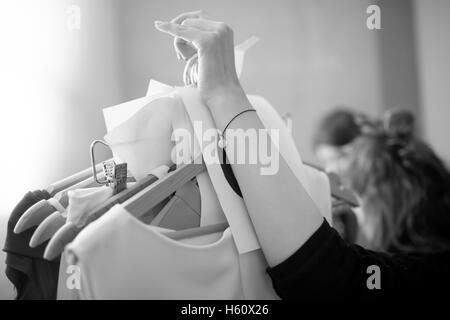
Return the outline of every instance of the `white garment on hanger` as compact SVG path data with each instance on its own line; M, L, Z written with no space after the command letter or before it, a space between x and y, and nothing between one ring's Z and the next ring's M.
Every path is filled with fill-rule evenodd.
M165 229L146 225L132 216L119 204L99 219L85 228L67 248L66 253L71 264L77 264L81 269L82 281L81 296L86 299L270 299L277 298L265 269L267 265L258 244L242 199L237 196L227 183L220 167L213 176L208 168L210 180L205 180L210 192L201 192L211 201L202 201L202 219L205 212L218 212L203 207L203 203L224 208L230 227L224 232L175 241L164 236ZM174 144L169 137L174 126L175 112L186 102L185 95L182 100L173 92L162 86L157 94L135 102L133 110L120 106L124 114L114 125L108 126L108 133L105 137L116 155L129 164L130 170L138 180L156 165L169 163ZM298 152L296 166L291 168L317 204L330 195L311 191L308 179L324 180L305 173ZM194 107L188 110L200 111L199 118L205 121L204 105L199 102L197 93L191 96ZM207 221L219 220L224 217L219 215ZM280 153L285 157L286 147L281 147ZM293 165L291 157L287 158L288 165ZM213 122L206 126L213 127Z
M58 278L57 295L56 300L80 300L81 288L77 288L76 285L78 285L78 279L72 278L79 276L76 274L78 266L73 264L69 264L66 251L65 250L61 255Z
M69 204L66 213L67 222L71 222L80 227L84 226L88 218L87 213L93 209L97 206L103 203L113 195L113 191L112 188L105 186L97 187L71 190L68 192Z
M260 298L262 294L270 299L276 297L272 290L270 280L265 273L266 264L260 250L246 248L247 250L238 251L234 242L235 231L231 236L230 229L222 234L218 234L181 241L174 241L163 236L164 229L147 226L130 215L121 207L117 207L86 228L67 249L72 261L76 262L86 276L82 282L83 298L159 298L229 298ZM306 183L309 193L323 213L332 208L326 203L330 197L327 177L320 172L307 169L303 166L297 169ZM214 276L218 283L228 283L216 285L224 290L216 292L204 288L201 284L216 287L213 281L204 279L209 277L209 273L198 272L203 270L200 266L207 266L208 270L222 270L219 274L227 276ZM182 257L183 271L179 272L175 266L166 267L170 262L177 261L176 257ZM169 280L175 280L190 289L171 291L171 287L178 288ZM220 188L208 193L216 195L229 187L227 182L222 182ZM116 267L109 272L105 272L107 262ZM207 248L215 248L220 254L203 250ZM202 203L214 203L220 206L216 199L211 201L202 201ZM153 251L158 260L148 258ZM213 190L210 180L205 187ZM239 271L227 266L240 266ZM142 280L147 278L154 282L148 283ZM190 252L197 252L192 256L188 256ZM114 279L113 274L121 275ZM280 148L286 148L282 142ZM211 264L220 261L220 265ZM210 263L202 261L207 258ZM286 160L291 166L292 161ZM281 149L281 155L286 156ZM187 247L196 250L186 250ZM252 265L247 269L245 265ZM169 253L176 252L175 256ZM220 168L220 174L224 175ZM288 155L289 160L293 157ZM154 273L155 277L150 276Z
M165 229L146 225L131 215L121 205L116 205L107 213L84 229L66 249L69 264L77 264L81 269L81 299L273 299L277 298L265 269L266 265L260 250L243 255L238 254L230 230L184 240L176 241L164 236Z
M89 218L88 213L95 208L103 203L113 195L113 189L108 186L103 186L97 187L75 189L67 192L69 205L63 214L63 216L67 218L67 222L71 222L80 227L84 226L88 219ZM149 171L149 173L160 179L168 173L170 167L163 165ZM127 189L135 184L133 183L127 183Z

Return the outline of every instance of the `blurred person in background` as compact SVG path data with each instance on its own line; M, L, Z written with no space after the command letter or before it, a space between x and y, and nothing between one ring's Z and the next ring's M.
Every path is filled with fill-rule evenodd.
M322 166L329 172L334 172L340 176L345 172L349 161L349 157L352 152L352 142L363 132L365 123L369 123L366 117L347 108L339 107L328 114L321 120L318 127L313 140L313 148L316 156Z
M414 253L428 253L450 249L450 174L443 162L427 144L414 136L414 116L406 110L393 110L386 114L383 125L373 132L362 135L355 141L348 169L345 175L349 185L356 193L360 200L362 213L358 214L359 234L357 242L365 248L393 253L401 252Z
M332 172L336 174L345 181L345 177L342 177L347 170L353 151L352 143L363 133L374 125L367 117L348 108L344 107L339 107L326 115L320 122L313 140L313 146L316 157L327 172ZM357 217L352 209L344 204L337 202L333 204L333 225L343 239L350 243L355 243L357 239L358 229Z
M333 200L332 205L332 217L333 227L346 242L352 244L356 244L358 239L357 238L359 234L358 225L358 220L354 210L346 203L342 201L338 200Z

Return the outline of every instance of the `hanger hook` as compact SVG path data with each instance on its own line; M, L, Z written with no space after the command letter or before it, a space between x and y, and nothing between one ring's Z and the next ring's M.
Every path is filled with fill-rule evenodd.
M183 74L183 80L185 85L188 86L193 85L197 86L198 82L198 54L194 54L186 63Z
M94 180L99 184L103 185L107 185L109 183L108 180L100 181L98 180L97 175L95 158L94 151L96 144L100 143L109 148L110 148L108 144L105 142L101 140L94 140L91 144L90 148L91 160L92 172Z

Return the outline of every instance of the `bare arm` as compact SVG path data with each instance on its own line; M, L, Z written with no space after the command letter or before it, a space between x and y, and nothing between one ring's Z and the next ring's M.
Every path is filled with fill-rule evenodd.
M243 194L255 230L265 256L270 266L274 266L285 260L304 244L319 227L323 219L316 206L284 160L280 156L279 169L275 175L260 175L261 164L232 164L232 168ZM170 22L157 22L155 27L176 37L176 47L183 56L188 58L193 52L197 51L199 56L199 88L205 101L210 109L218 128L223 129L228 125L228 129L260 129L264 127L255 112L246 112L230 122L233 117L251 106L238 80L234 66L233 35L231 29L223 23L208 20L199 12L194 12L181 15ZM257 148L258 143L249 147ZM251 148L245 152L252 152Z
M270 266L274 266L285 260L301 247L318 228L323 221L322 216L302 185L295 176L283 158L279 155L279 169L274 175L261 175L261 163L254 164L231 164L234 173L241 189L245 202L264 254ZM210 107L218 128L224 128L232 117L242 111L249 108L250 104L245 95L240 97L236 95L227 99L223 99L223 104ZM246 112L235 119L229 124L228 129L260 129L265 128L255 112ZM246 150L227 150L227 152L251 152L260 147L258 142ZM276 149L273 144L269 148L273 153Z

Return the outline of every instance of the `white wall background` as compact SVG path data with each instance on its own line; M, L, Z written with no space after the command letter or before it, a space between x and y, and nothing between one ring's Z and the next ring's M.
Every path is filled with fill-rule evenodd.
M426 138L443 158L450 164L450 146L449 142L450 132L449 126L450 120L450 32L450 1L446 0L420 1L416 0L415 5L416 30L417 38L419 80L420 82L424 132Z
M101 108L145 95L148 80L152 78L171 84L180 84L183 64L177 61L169 37L159 33L153 27L153 20L170 19L180 12L203 9L213 17L228 23L235 29L236 42L241 41L254 34L262 40L248 54L242 80L247 92L264 96L283 114L289 111L293 116L295 141L305 159L313 159L310 147L311 135L319 118L336 105L345 104L373 115L383 109L384 96L379 65L379 41L377 33L366 28L366 7L374 1L366 0L229 0L225 1L213 0L134 0L130 1L108 0L39 0L5 0L0 13L0 33L4 48L0 52L0 108L4 122L0 129L2 148L1 164L4 182L0 184L0 245L3 246L7 219L13 207L26 191L44 187L54 181L89 166L88 146L92 140L103 136L104 130ZM433 105L427 115L428 123L449 109L443 106L449 97L445 90L435 91L434 84L448 79L438 75L438 62L449 56L449 45L445 54L437 56L433 48L425 52L421 64L427 91L425 106ZM422 0L418 7L426 13L419 15L418 28L423 42L432 34L449 28L448 7L443 0L435 23L433 2ZM66 27L66 9L69 4L79 5L81 10L81 30L69 31ZM0 270L0 299L13 297L12 288ZM445 150L442 135L435 131L428 133L440 150ZM4 254L0 252L0 268L3 269ZM432 46L444 46L435 39ZM429 59L435 60L430 68Z
M0 53L0 106L2 123L0 127L1 147L0 163L5 183L0 184L0 244L3 249L8 215L26 191L45 187L50 183L87 167L89 162L89 145L92 140L103 136L105 132L101 111L102 107L119 103L122 99L118 70L117 30L116 9L113 1L12 0L2 2L0 13L0 38L2 42ZM77 3L81 8L82 25L80 31L70 31L66 26L68 4ZM0 252L0 299L9 299L15 295L4 274L5 254Z
M198 0L185 1L173 0L164 1L164 5L157 5L158 1L134 0L130 6L128 2L120 2L122 69L125 97L129 99L141 96L144 92L150 76L165 82L180 84L183 64L175 59L171 41L166 35L155 33L152 22L157 19L170 19L175 13L203 8L213 17L229 23L235 31L235 41L239 42L255 34L262 40L249 51L241 81L248 93L264 95L282 114L289 112L293 115L294 135L302 154L308 158L312 157L310 146L311 133L319 117L337 104L347 104L375 115L382 102L379 81L378 66L377 34L366 28L366 10L370 0L346 0L342 1L322 0L245 0L212 1Z

